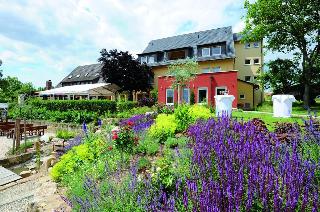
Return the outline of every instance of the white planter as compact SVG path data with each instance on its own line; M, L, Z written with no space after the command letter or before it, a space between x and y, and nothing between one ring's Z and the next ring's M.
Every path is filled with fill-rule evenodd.
M234 101L235 97L232 95L217 95L213 98L215 98L216 110L216 115L217 117L221 117L223 114L229 116L231 116L232 112L232 102Z
M275 117L279 117L286 118L291 117L292 111L292 103L296 101L295 97L292 95L274 95L272 96L273 106L273 116Z

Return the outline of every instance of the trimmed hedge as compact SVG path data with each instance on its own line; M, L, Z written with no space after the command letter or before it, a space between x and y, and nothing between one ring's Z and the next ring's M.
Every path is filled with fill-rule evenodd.
M117 102L117 112L123 112L128 111L136 107L138 107L138 102L128 101L124 101L126 102Z
M115 101L103 100L33 100L29 102L29 105L33 107L34 108L44 108L51 111L66 111L70 110L81 111L86 111L95 112L101 115L101 114L105 114L107 112L111 113L115 113L117 108L117 104Z

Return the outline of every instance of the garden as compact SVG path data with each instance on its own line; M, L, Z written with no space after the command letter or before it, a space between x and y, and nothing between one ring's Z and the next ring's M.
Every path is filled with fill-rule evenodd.
M318 117L292 118L279 119L275 122L269 117L242 117L243 112L239 111L232 117L215 117L214 109L203 105L182 105L174 107L163 106L145 107L150 110L146 113L133 108L129 109L132 116L122 117L111 122L107 122L100 119L89 124L83 123L81 133L69 141L63 152L59 154L59 159L50 172L51 177L66 192L60 197L75 211L272 211L317 211L319 207L320 153L320 123Z

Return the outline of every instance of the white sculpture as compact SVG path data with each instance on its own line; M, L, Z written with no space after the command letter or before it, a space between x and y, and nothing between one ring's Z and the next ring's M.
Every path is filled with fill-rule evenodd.
M273 116L275 117L279 117L286 118L291 117L292 111L292 103L296 101L295 97L292 95L274 95L272 96L273 106Z
M216 111L216 115L217 117L221 117L223 115L229 116L230 117L232 113L232 102L234 101L235 97L232 95L217 95L213 98L215 98Z

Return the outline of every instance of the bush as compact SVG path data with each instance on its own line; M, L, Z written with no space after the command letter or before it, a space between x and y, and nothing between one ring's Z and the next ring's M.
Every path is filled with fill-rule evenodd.
M136 149L137 152L139 153L146 154L151 156L157 154L159 152L160 146L159 141L148 136L146 136L146 138L141 140L139 143L139 144Z
M177 123L175 119L174 115L160 114L156 119L154 124L150 127L149 131L149 135L154 138L157 138L161 141L159 142L164 142L169 137L175 136L174 135L177 129Z
M127 101L120 101L122 102L117 102L117 112L121 112L128 111L138 106L138 103L137 102Z
M58 129L56 133L56 137L59 138L66 140L73 138L76 136L76 132L64 129Z
M152 107L154 104L155 106L156 100L156 99L152 97L148 98L146 97L144 97L138 101L138 106L141 107L145 106Z
M196 120L202 119L206 120L210 118L212 115L210 111L210 109L205 106L199 105L193 105L189 110L189 115L190 115L193 122L198 121Z
M151 167L151 163L149 159L145 157L143 157L139 159L138 164L138 170L141 171L147 169Z
M95 112L99 114L100 115L105 113L108 111L112 113L116 113L117 104L115 101L105 100L44 100L34 99L36 100L29 101L28 104L34 108L45 108L46 110L53 111L66 111L70 110L81 111L86 111Z
M168 138L165 143L165 147L168 148L175 148L179 146L180 147L182 147L186 145L188 140L186 139L188 138L182 137L178 138Z

